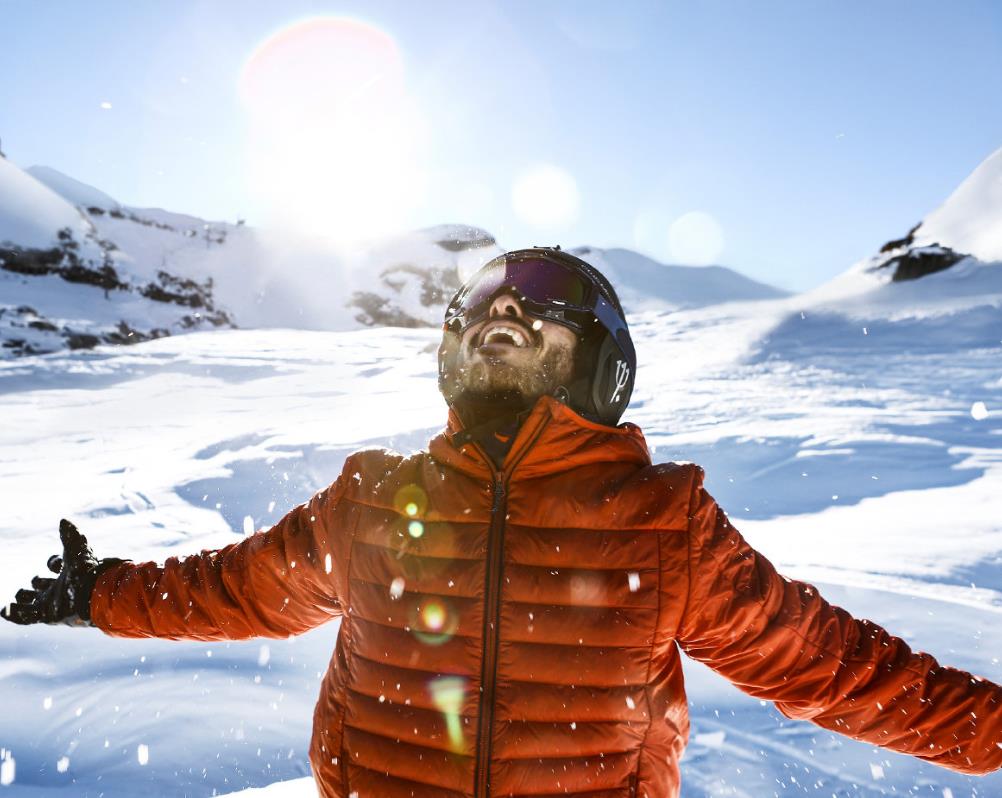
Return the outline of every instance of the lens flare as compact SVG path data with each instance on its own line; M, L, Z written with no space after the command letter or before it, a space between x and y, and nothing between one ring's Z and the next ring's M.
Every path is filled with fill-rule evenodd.
M435 646L443 644L452 638L458 626L458 616L453 608L440 599L429 599L420 606L414 608L410 625L414 635L423 643Z
M724 249L724 238L723 229L712 215L698 211L694 211L682 215L671 224L668 231L670 245L674 260L679 263L689 265L712 265L717 261Z
M251 192L268 209L269 221L327 238L345 246L403 227L423 198L424 178L418 165L424 162L426 126L415 97L408 91L402 54L392 36L369 23L339 16L317 16L293 23L264 39L249 56L239 76L238 93L248 117L247 170Z
M423 489L416 485L409 484L399 488L394 497L394 506L397 512L410 518L422 517L426 512L428 503L427 496Z
M421 537L424 533L424 525L419 521L415 520L410 522L408 525L408 532L411 537L416 539Z
M422 610L422 619L427 629L433 632L440 632L444 627L446 619L446 613L444 607L436 602L431 602Z
M665 263L671 263L673 256L669 240L669 231L670 223L676 214L674 210L666 206L646 206L638 212L633 221L633 245L637 250Z
M453 676L444 676L433 679L429 684L429 690L434 704L439 711L443 713L451 749L458 754L464 749L463 740L461 712L465 696L466 680L461 677Z

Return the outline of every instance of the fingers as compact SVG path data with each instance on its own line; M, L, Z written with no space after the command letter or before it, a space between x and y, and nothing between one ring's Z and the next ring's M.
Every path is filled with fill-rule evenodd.
M63 566L76 564L80 560L85 558L89 551L86 538L77 528L74 524L66 519L60 519L60 537L64 548L62 560Z
M21 589L17 591L15 598L15 602L21 604L31 604L35 602L37 595L35 590Z
M40 592L46 590L52 586L56 581L55 579L36 576L31 581L31 585L34 590Z
M43 619L40 608L33 604L28 604L14 603L8 607L0 608L0 617L8 621L21 625L28 625L43 622Z
M73 523L66 519L61 519L59 527L60 538L64 548L69 548L76 542L77 538L82 537L78 529Z
M61 572L63 563L62 557L58 555L51 555L47 562L47 568L52 572L57 574Z

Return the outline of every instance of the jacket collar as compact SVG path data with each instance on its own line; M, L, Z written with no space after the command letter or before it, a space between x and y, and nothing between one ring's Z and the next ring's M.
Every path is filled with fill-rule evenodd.
M520 428L502 465L501 471L505 476L523 479L564 471L584 465L599 463L632 463L639 467L651 464L650 455L641 429L630 423L612 427L588 421L554 398L545 395L539 399ZM462 422L451 408L446 430L431 440L429 447L431 455L440 462L472 476L491 477L494 473L494 467L474 443L455 446L451 437L462 430Z

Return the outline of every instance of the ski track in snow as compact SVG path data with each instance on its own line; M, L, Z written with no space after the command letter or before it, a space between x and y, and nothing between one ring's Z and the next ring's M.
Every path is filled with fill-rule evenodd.
M1002 681L1002 482L1002 333L990 324L934 325L932 337L905 348L887 313L869 321L805 311L792 299L636 315L632 322L640 359L638 387L627 418L643 427L656 460L693 460L707 467L707 485L747 537L788 575L815 582L826 597L953 664ZM338 333L271 330L201 333L138 345L0 363L1 540L6 544L0 596L11 597L55 551L59 517L76 520L99 555L161 560L229 543L242 536L246 517L261 529L335 478L347 453L365 445L417 450L441 427L446 411L434 385L437 331L379 330ZM313 705L336 635L336 623L291 640L207 644L112 640L97 631L0 626L0 746L13 757L15 777L0 795L209 795L235 792L265 798L313 795L306 756ZM683 795L689 798L783 796L986 796L1002 794L1002 777L970 778L784 719L770 706L749 698L697 663L686 662L693 737L683 763ZM974 402L985 402L988 418L972 416Z

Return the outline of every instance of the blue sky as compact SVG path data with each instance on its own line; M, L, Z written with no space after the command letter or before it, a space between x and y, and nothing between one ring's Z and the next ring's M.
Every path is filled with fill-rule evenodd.
M5 45L0 50L0 141L8 157L19 165L47 164L101 188L125 203L267 225L309 216L309 232L322 232L327 218L361 230L380 213L393 228L460 221L483 226L509 248L534 244L628 246L674 262L713 260L779 286L798 290L816 286L903 232L938 205L1002 140L1002 4L994 2L702 2L698 3L460 2L103 2L0 0ZM253 108L239 90L246 64L277 32L315 18L346 21L375 48L361 59L321 65L324 94L307 109L303 93L288 98L259 92ZM394 70L393 92L352 108L349 122L324 117L322 107L342 103L353 87L366 92L365 65Z

